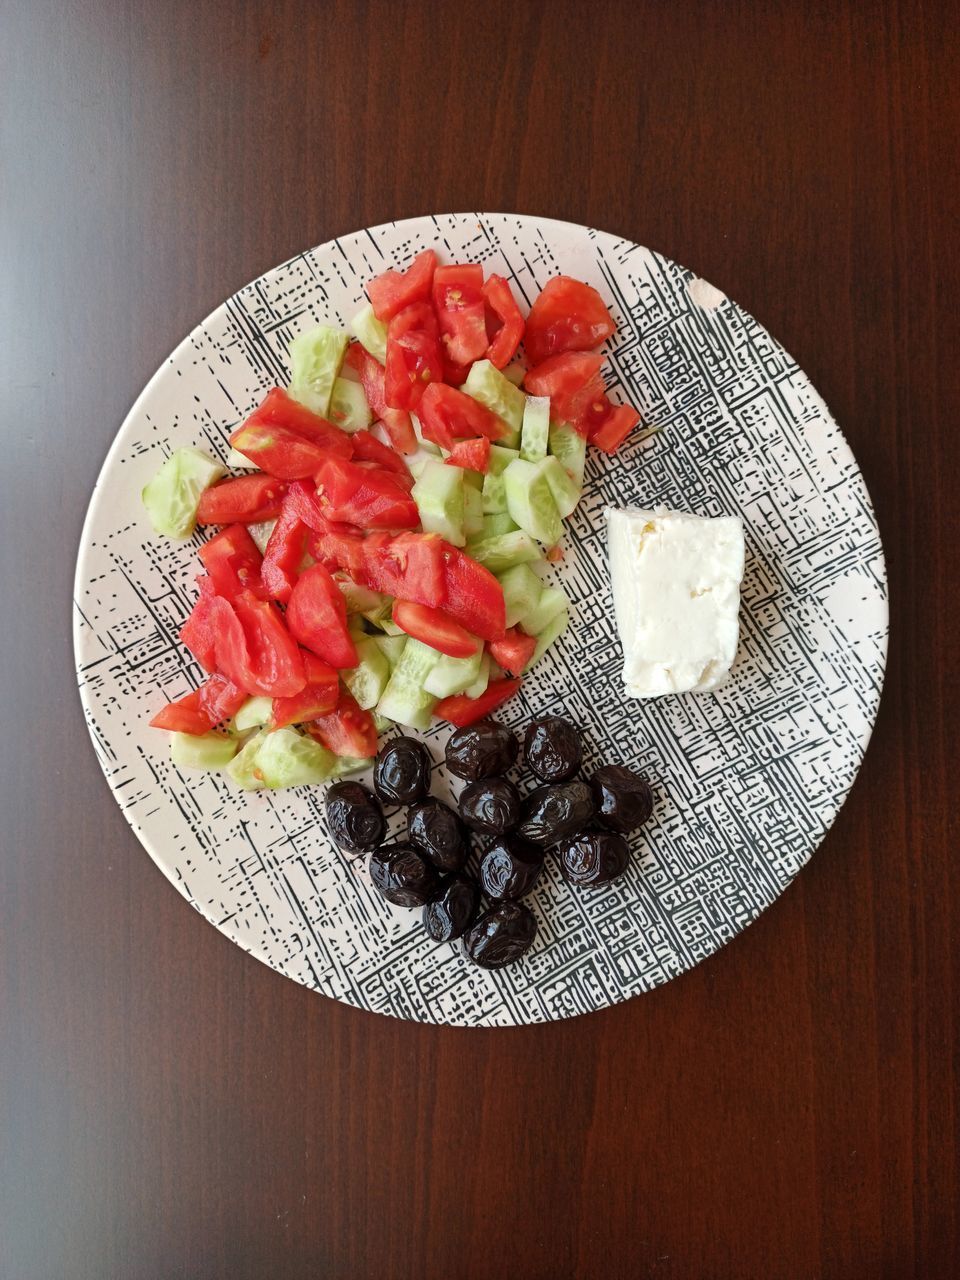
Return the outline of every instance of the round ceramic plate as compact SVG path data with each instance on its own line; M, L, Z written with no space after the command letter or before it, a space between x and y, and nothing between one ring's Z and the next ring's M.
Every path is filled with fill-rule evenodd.
M289 977L356 1006L404 1018L461 1025L508 1025L562 1018L622 1001L678 975L729 941L778 896L812 855L847 794L865 752L880 696L887 640L886 580L881 544L866 488L850 449L809 379L762 326L705 281L642 246L582 227L534 217L475 213L418 218L358 232L304 253L245 287L201 324L159 369L127 417L101 471L83 532L76 579L75 648L81 694L94 746L116 800L148 852L190 903L241 947ZM166 736L146 723L158 707L195 687L202 675L176 636L194 601L200 537L181 545L154 535L140 503L141 488L173 448L195 444L224 458L229 434L273 385L287 383L286 351L293 336L319 322L345 323L362 302L364 281L430 246L446 261L477 261L508 278L525 304L558 271L586 280L602 292L618 325L606 362L613 396L636 404L657 435L628 443L613 459L590 450L583 501L567 525L564 562L554 572L572 602L570 629L529 676L501 716L519 729L535 715L564 712L585 729L588 764L622 761L650 775L658 795L654 817L633 843L632 865L620 882L589 892L566 887L551 859L531 900L540 932L523 963L495 973L475 968L452 945L434 946L416 913L388 906L371 886L364 863L341 857L325 833L322 786L270 793L240 792L218 774L180 771L170 760ZM739 650L731 677L716 693L637 701L624 699L605 552L604 506L661 505L698 514L742 516L748 543ZM425 736L435 757L434 793L448 793L441 752L447 731L439 726Z

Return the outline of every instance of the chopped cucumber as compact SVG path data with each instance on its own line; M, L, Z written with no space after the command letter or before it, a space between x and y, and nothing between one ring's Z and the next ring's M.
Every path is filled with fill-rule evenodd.
M484 405L505 422L510 429L511 434L506 443L512 446L518 442L526 398L521 390L508 379L487 359L474 362L462 387L462 391Z
M514 448L508 448L501 445L491 445L489 461L489 472L498 475L502 474L510 464L520 456L518 450Z
M412 638L408 638L399 662L393 671L377 707L379 714L408 727L423 730L429 726L436 698L425 690L424 683L427 676L441 657L438 651Z
M329 409L329 421L349 434L370 427L372 415L361 383L337 376L333 384Z
M525 670L529 670L542 657L544 653L558 638L564 634L568 626L568 612L565 608L558 612L537 636L537 644Z
M579 492L582 488L586 453L586 440L570 426L564 423L553 423L549 430L549 453L557 458Z
M519 626L526 634L539 636L557 614L567 609L569 602L563 591L553 587L544 587L536 605L520 619Z
M244 789L251 790L265 789L266 784L258 770L257 759L260 748L268 735L262 731L249 739L226 767L226 774L235 784Z
M526 375L527 370L520 361L513 361L502 370L503 376L517 387L521 386Z
M557 457L551 455L543 459L540 465L552 493L561 518L565 519L574 511L580 500L581 491Z
M358 704L363 709L370 709L377 704L388 682L391 670L390 664L386 656L372 637L355 641L359 659L357 667L342 672L342 678Z
M231 446L228 452L226 460L226 467L230 470L259 470L256 463L253 462L244 455Z
M519 527L507 511L501 513L491 514L483 516L483 523L480 537L484 539L515 531Z
M382 735L390 729L394 727L395 722L387 717L381 715L378 711L374 710L373 715L374 724L378 735Z
M267 544L276 524L276 519L248 525L247 529L262 555L265 553Z
M264 735L256 755L255 768L262 776L265 785L272 790L321 782L331 778L337 765L337 758L319 743L290 727L285 727Z
M472 483L471 477L476 474L482 483L482 478L479 473L465 473L465 478L463 490L463 529L465 537L468 540L481 534L484 520L481 489Z
M482 491L482 506L484 514L499 514L507 511L506 498L503 480L503 474L509 464L520 457L517 450L495 445L491 447L488 472L483 476Z
M463 692L477 680L480 674L484 652L483 648L478 648L475 654L465 658L455 658L444 654L424 679L424 690L438 698L442 698Z
M546 457L548 440L550 403L549 397L537 397L529 396L526 400L523 416L521 434L520 457L528 462L536 462Z
M515 626L521 619L535 609L539 602L543 589L543 582L528 564L519 564L508 570L500 576L500 582L503 589L506 615L505 623L508 628Z
M238 744L235 739L222 734L213 732L198 735L176 732L171 734L171 756L176 765L183 768L211 770L218 770L228 765L238 751Z
M197 507L203 491L226 473L224 465L200 449L187 447L177 450L166 460L142 491L142 500L155 531L178 540L186 540L192 535L196 526Z
M562 533L560 513L547 477L544 473L546 459L535 463L517 459L508 466L503 475L508 512L519 527L546 546L552 546L558 542Z
M374 762L373 758L358 758L342 756L337 758L330 777L340 777L351 774L361 772L373 766Z
M513 532L483 539L472 544L469 553L471 557L486 567L495 574L500 573L516 565L540 559L540 551L533 539L525 532L519 529Z
M385 364L386 356L387 325L375 316L372 306L368 303L354 316L350 323L350 330L368 353L381 364Z
M391 670L399 663L407 638L405 634L397 635L388 635L384 634L371 637L386 658Z
M423 530L427 533L436 533L455 546L461 547L465 544L464 525L464 474L461 468L449 466L439 461L428 461L423 466L411 492L420 514Z
M476 471L468 468L460 468L463 470L465 486L474 488L478 493L482 491L482 487L485 473Z
M232 726L237 733L246 733L253 729L261 727L269 722L272 716L273 700L269 697L262 696L249 698L237 711L232 722Z
M322 417L328 418L332 392L346 349L349 335L342 329L321 325L298 336L291 343L288 351L291 367L291 381L289 389L291 396Z
M335 581L344 598L347 614L376 615L380 610L388 614L392 603L389 597L358 584L346 576L336 576Z
M485 691L491 678L491 673L494 665L488 652L483 651L481 659L480 669L476 679L464 692L469 697L473 698L480 697Z

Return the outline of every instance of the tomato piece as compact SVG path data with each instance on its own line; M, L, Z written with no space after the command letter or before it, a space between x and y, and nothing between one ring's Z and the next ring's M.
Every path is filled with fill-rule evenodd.
M375 756L377 751L377 733L372 713L359 707L349 690L341 686L337 707L330 713L303 725L307 732L329 750L338 756L365 759Z
M374 278L367 286L367 292L375 314L380 321L388 321L409 305L429 298L436 264L436 254L431 248L417 255L408 269L403 272L391 269Z
M473 699L464 694L454 695L441 700L434 707L433 714L458 727L465 727L488 716L510 698L519 688L522 681L518 678L491 681L484 693Z
M200 595L190 614L183 624L179 633L179 638L203 669L209 672L216 672L216 649L214 623L214 611L210 605L215 596L215 592L209 578L202 576L197 579Z
M150 722L151 726L173 731L199 735L208 732L224 720L232 716L247 699L247 694L220 674L213 674L196 690L163 708Z
M358 535L338 532L334 527L326 531L314 534L310 539L310 551L316 561L331 570L343 570L356 582L364 584L364 539Z
M307 543L308 527L300 518L295 503L288 494L278 519L268 539L260 571L261 580L265 594L283 603L288 601L302 564Z
M610 412L599 426L594 428L589 437L589 441L608 454L614 453L640 421L640 413L628 405L610 406Z
M343 456L350 456L352 449L349 434L306 407L281 388L275 386L267 395L264 400L246 420L246 424L277 426L293 432L311 443Z
M486 327L482 268L478 265L449 265L435 268L432 290L433 303L441 336L441 345L445 359L455 366L468 365L483 356L488 346Z
M564 352L591 350L611 336L615 330L615 324L601 296L593 287L562 274L550 279L535 301L527 318L524 338L526 350L532 363L538 364L550 357Z
M240 590L248 589L259 595L264 594L261 578L262 555L245 526L241 524L232 524L221 531L200 547L199 554L217 593L228 599L233 599Z
M526 373L523 386L530 394L550 396L551 402L551 416L554 420L568 422L583 435L587 435L591 427L603 419L609 405L600 373L603 357L598 353L569 352L553 356Z
M471 365L467 364L463 365L454 363L444 356L443 365L444 383L457 388L461 387L468 377Z
M524 335L524 319L506 279L497 275L491 275L483 286L483 295L486 303L501 323L485 351L486 356L497 368L502 369L513 359Z
M393 408L408 411L417 409L426 386L433 382L442 382L443 370L436 317L429 303L416 303L398 314L391 320L388 331L385 369L384 392L387 405Z
M443 606L445 599L445 575L444 556L449 545L436 534L406 533L391 537L383 534L370 536L363 543L363 562L360 579L364 585L389 595L432 607Z
M353 434L354 460L372 462L383 468L396 473L405 479L412 479L409 469L396 449L382 443L368 431L362 429Z
M489 466L491 444L489 439L485 437L479 437L473 440L465 440L454 443L449 455L445 460L446 464L452 465L482 473L487 473Z
M418 441L409 414L402 410L391 408L387 405L385 394L385 370L359 343L351 343L347 348L346 361L359 374L366 397L374 416L382 422L394 448L402 454L415 453L418 447Z
M493 574L458 548L444 544L444 560L445 610L471 633L487 640L497 640L503 636L505 629L505 606L502 586Z
M245 424L229 438L231 444L270 476L283 480L292 480L309 476L315 473L329 455L328 450L285 428L261 424Z
M416 527L421 521L415 502L396 474L377 468L369 469L353 462L337 458L329 458L318 471L316 477L322 512L331 520L358 526L365 529L399 529Z
M452 657L464 658L474 655L480 646L480 641L442 610L398 599L394 605L392 613L393 621L407 634L437 650Z
M308 650L304 649L301 653L307 682L300 692L290 697L274 698L269 728L273 730L292 724L300 724L328 714L336 708L339 691L339 678L336 671Z
M501 639L489 643L488 648L490 655L504 671L518 676L529 662L536 648L537 640L535 636L528 636L516 626L507 630Z
M292 637L335 669L348 668L358 665L358 657L355 645L347 627L344 597L326 567L318 563L302 573L292 591L286 613L286 622Z
M252 474L225 480L205 490L201 496L197 512L197 523L226 525L236 523L255 523L274 519L279 515L286 486L271 476L263 474Z
M299 650L286 628L283 617L274 603L257 599L251 591L240 591L230 602L218 596L209 601L215 638L217 669L250 695L276 697L291 696L303 688L306 679Z
M510 429L504 421L469 395L443 383L432 383L424 392L418 411L424 437L451 451L455 440L484 436L491 440L496 441L510 434Z

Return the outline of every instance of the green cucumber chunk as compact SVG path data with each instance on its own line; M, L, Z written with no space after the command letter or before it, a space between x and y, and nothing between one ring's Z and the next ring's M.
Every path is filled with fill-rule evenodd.
M331 394L328 420L345 432L351 434L362 429L368 429L372 420L372 415L361 383L337 376L334 382Z
M348 334L342 329L321 325L298 336L291 342L288 353L291 367L290 395L318 415L328 418L332 393L348 343Z
M361 585L344 575L335 577L336 583L343 596L348 615L360 614L367 616L381 614L388 614L392 606L391 598Z
M528 635L539 636L557 614L567 609L570 602L563 591L558 588L546 586L542 590L538 602L530 611L522 616L519 622L520 628Z
M488 538L515 531L519 527L506 510L500 513L484 515L480 537L476 540Z
M272 698L264 696L250 698L237 710L232 722L232 727L238 733L242 734L261 727L269 722L272 716L273 704Z
M275 789L314 784L329 779L337 766L336 756L314 740L288 726L264 735L256 754L255 768L261 774L265 787Z
M491 447L488 471L483 477L482 490L482 507L484 514L501 514L507 511L503 474L509 464L519 458L519 451L495 445Z
M526 564L519 564L501 574L499 579L503 590L506 616L505 623L508 628L515 626L521 619L535 609L539 602L543 589L542 579Z
M408 638L399 662L393 671L377 707L379 714L408 727L423 730L429 726L436 698L425 690L424 683L427 676L441 657L438 651L412 638Z
M372 306L368 303L350 320L350 331L369 354L381 364L385 364L386 357L387 325L375 316Z
M198 503L204 490L225 474L226 469L223 464L200 449L185 447L176 450L162 465L142 491L142 501L155 530L159 533L181 541L189 538L195 530Z
M535 539L548 547L556 544L562 535L562 524L557 504L544 469L546 459L536 463L517 459L508 466L503 476L508 512L517 525Z
M391 670L396 667L403 653L407 639L406 634L396 635L388 635L384 634L371 637L386 658Z
M389 660L371 636L355 642L359 660L357 667L342 672L343 680L361 709L371 709L377 704L389 680L391 670Z
M471 544L469 555L496 575L516 565L531 562L541 558L541 553L537 545L527 533L519 529L513 532L483 539Z
M449 466L440 461L426 461L423 466L413 487L411 493L419 511L424 532L438 534L454 546L461 547L465 545L464 522L464 474L461 468Z
M466 540L479 536L482 532L484 519L481 489L471 482L470 477L473 473L466 473L463 491L463 530Z
M488 652L484 650L482 654L480 668L476 680L463 691L467 696L473 698L480 697L485 691L490 681L494 664Z
M171 755L175 764L182 768L210 770L218 770L228 765L238 751L238 744L235 739L222 734L213 732L198 735L176 732L171 734Z
M537 643L533 653L527 665L523 670L529 670L543 655L546 650L559 638L564 634L568 626L568 613L566 607L557 613L537 636Z
M549 430L549 453L556 457L578 491L582 491L586 452L586 439L566 423L553 423Z
M480 647L475 654L465 658L456 658L444 654L424 679L424 690L438 698L442 698L463 692L477 680L481 670L484 650Z
M575 509L581 497L581 490L556 456L549 455L540 464L557 506L561 518L566 519Z
M342 756L337 758L330 776L336 778L364 771L374 765L374 758L358 758Z
M526 398L521 431L520 458L526 461L536 462L544 458L547 453L550 405L549 397L538 397L530 396Z
M372 714L375 727L378 735L382 735L394 727L395 722L387 717L381 715L378 711L374 710Z
M236 785L246 790L263 790L267 785L257 770L257 758L260 747L267 737L266 732L260 732L249 739L226 767L226 774Z
M526 397L522 391L487 359L474 362L461 389L465 393L484 405L506 423L510 430L510 436L505 439L509 446L515 445L519 439Z

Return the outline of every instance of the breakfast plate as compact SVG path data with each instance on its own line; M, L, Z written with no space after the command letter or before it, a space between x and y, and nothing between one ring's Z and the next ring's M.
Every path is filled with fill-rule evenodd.
M762 326L714 287L650 249L596 230L527 215L467 213L417 218L363 230L300 254L242 289L197 327L158 370L129 413L103 465L83 529L75 585L74 639L79 687L92 742L114 796L147 852L194 908L245 950L295 980L357 1007L419 1021L460 1025L513 1025L562 1018L608 1006L668 981L720 948L774 901L815 851L854 782L872 730L883 680L888 624L884 556L869 497L852 452L808 378ZM476 261L507 279L524 307L558 271L595 286L610 309L617 330L604 349L610 397L636 405L645 423L613 456L589 450L582 501L565 524L562 559L550 570L570 601L570 625L496 715L518 731L539 715L566 715L583 730L585 765L624 763L650 777L656 798L653 816L632 842L632 860L621 879L583 893L569 888L550 859L529 902L540 927L524 962L493 971L470 964L456 945L431 943L416 914L383 903L362 860L347 858L330 841L320 785L275 791L239 791L219 772L193 772L175 763L149 719L158 707L195 689L201 671L177 637L194 601L201 533L182 543L158 538L144 515L140 492L173 450L192 445L226 461L230 435L274 385L287 386L289 343L317 323L344 324L364 302L364 283L390 267L403 268L428 247L446 262ZM729 678L713 691L638 700L625 696L607 560L605 509L660 508L743 521L746 550L737 654ZM436 722L422 735L434 759L433 791L443 797L451 785L442 759L449 727Z

